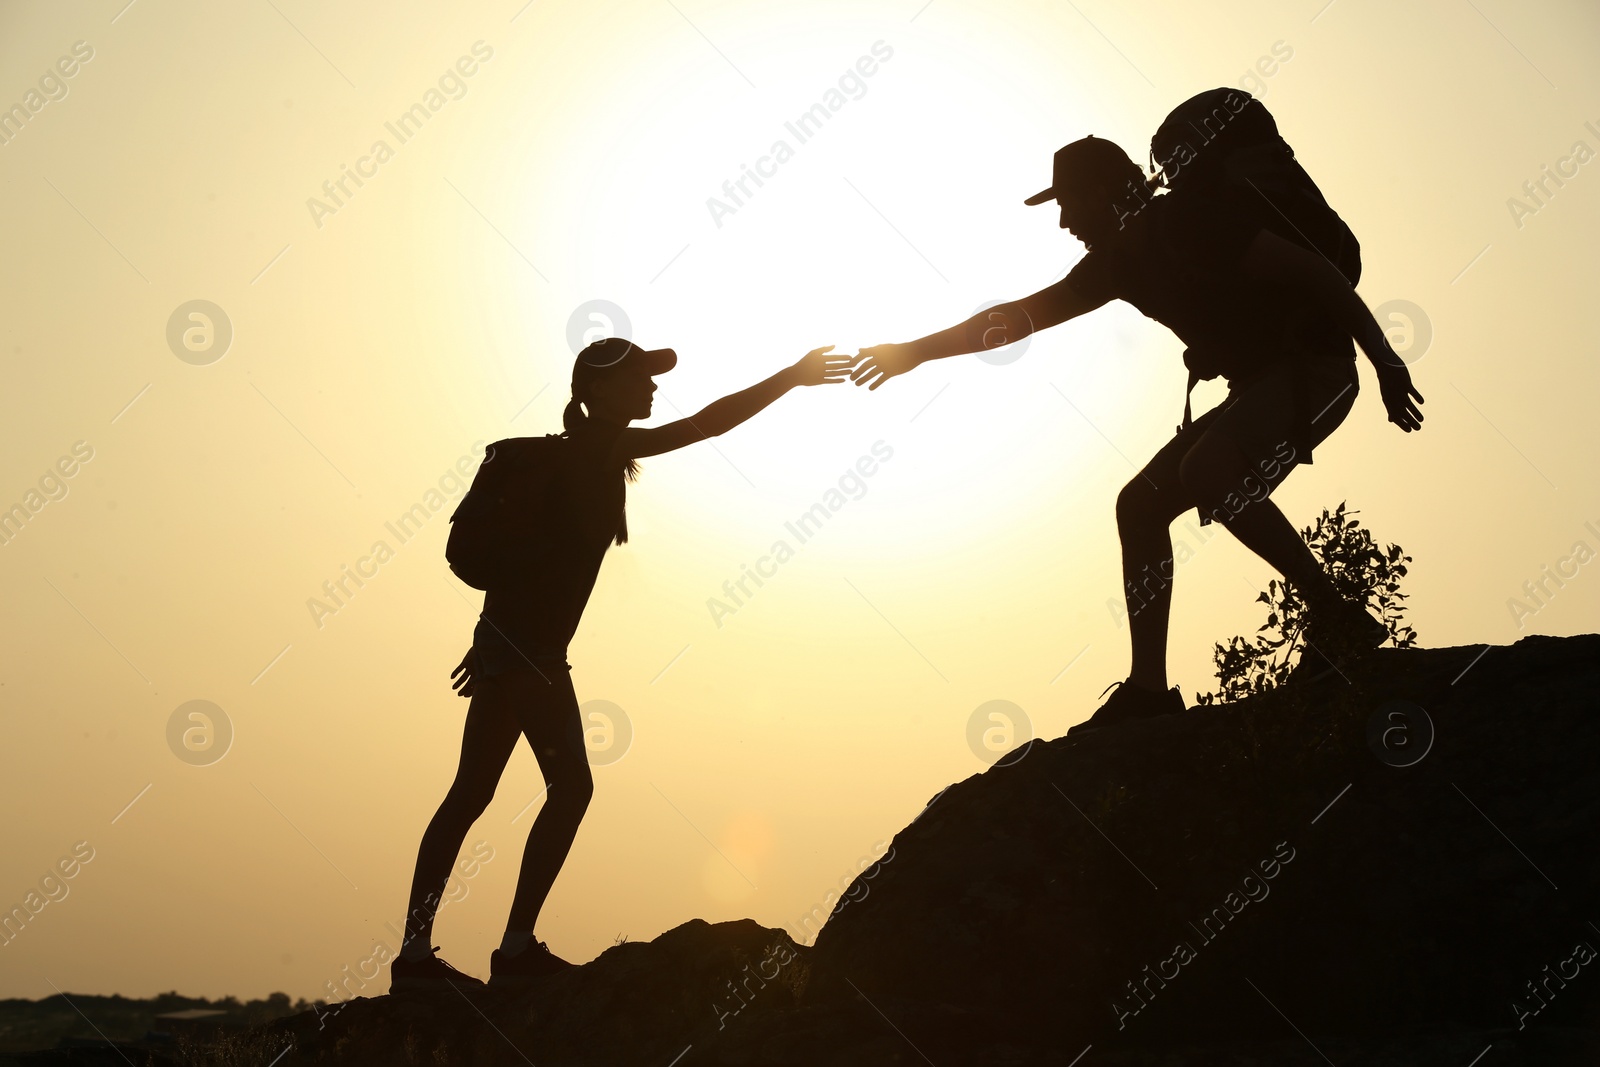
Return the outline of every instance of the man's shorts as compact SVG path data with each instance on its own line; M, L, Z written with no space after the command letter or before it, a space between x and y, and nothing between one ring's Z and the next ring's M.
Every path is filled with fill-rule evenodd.
M1311 463L1313 450L1339 426L1351 410L1359 389L1356 360L1303 353L1247 383L1231 383L1227 397L1216 407L1203 414L1178 435L1192 444L1205 434L1216 434L1234 442L1251 464L1266 461L1288 464Z

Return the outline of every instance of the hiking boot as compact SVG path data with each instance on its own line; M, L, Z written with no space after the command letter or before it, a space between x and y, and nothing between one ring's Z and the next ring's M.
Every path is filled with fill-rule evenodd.
M474 977L461 972L435 955L438 947L434 947L426 957L414 961L398 955L391 963L391 994L406 992L429 992L452 989L467 990L484 988L485 983Z
M554 955L543 941L534 940L524 949L515 955L509 955L498 949L491 952L491 973L490 986L497 988L507 985L543 978L572 969L574 965Z
M1114 687L1116 691L1089 719L1070 728L1068 734L1088 732L1106 726L1186 711L1186 706L1176 685L1166 692L1155 692L1126 681L1112 683L1107 692Z
M1367 612L1362 603L1346 600L1335 607L1309 610L1305 630L1306 645L1299 662L1289 677L1293 680L1318 681L1351 665L1386 642L1390 637L1387 625Z

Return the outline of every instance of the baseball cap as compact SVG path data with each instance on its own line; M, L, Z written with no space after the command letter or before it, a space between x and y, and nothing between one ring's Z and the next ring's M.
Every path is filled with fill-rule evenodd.
M1032 206L1058 199L1067 190L1086 181L1116 180L1124 176L1130 167L1137 169L1123 149L1114 142L1091 135L1061 147L1053 156L1052 185L1026 199L1025 204Z
M677 355L672 349L646 350L624 338L612 337L595 341L579 352L573 368L572 385L574 396L578 395L585 385L613 369L633 370L652 376L670 371L677 363Z

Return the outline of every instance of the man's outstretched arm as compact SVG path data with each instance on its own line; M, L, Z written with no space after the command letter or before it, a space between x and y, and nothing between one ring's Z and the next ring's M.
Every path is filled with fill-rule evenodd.
M1092 300L1081 295L1069 284L1070 278L1062 280L1023 299L1002 304L977 313L959 324L908 343L879 345L861 350L858 362L851 375L856 384L875 389L885 381L930 360L990 350L1021 340L1032 333L1074 318L1103 305L1107 300Z

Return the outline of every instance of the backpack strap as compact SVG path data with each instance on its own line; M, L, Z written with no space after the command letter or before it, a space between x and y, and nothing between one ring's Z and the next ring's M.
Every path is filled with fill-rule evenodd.
M1200 379L1196 372L1191 369L1188 374L1183 419L1180 425L1176 428L1176 432L1180 433L1189 428L1193 423L1192 415L1191 398L1192 391ZM1212 518L1201 509L1197 509L1199 513L1199 526L1209 525L1213 522Z

